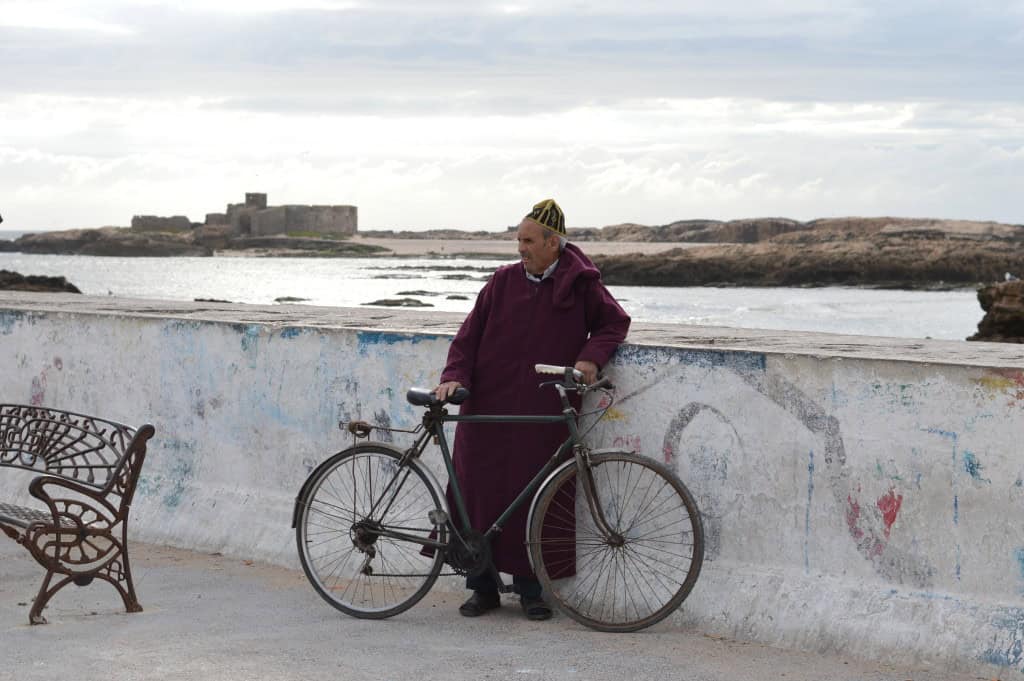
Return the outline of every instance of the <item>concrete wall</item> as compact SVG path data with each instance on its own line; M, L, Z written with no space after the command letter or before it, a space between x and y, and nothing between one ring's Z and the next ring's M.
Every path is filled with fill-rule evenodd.
M707 533L706 569L676 619L703 632L780 645L990 675L1024 672L1024 466L1020 443L1024 430L1024 348L979 343L895 342L861 338L707 330L697 343L692 327L637 327L611 364L619 399L591 435L594 445L633 447L672 466L700 500ZM295 492L316 463L351 441L335 427L339 419L359 418L411 428L418 415L403 399L407 386L434 384L458 316L292 308L145 303L0 293L0 401L42 404L98 414L136 424L149 420L158 428L132 513L134 538L297 566L290 516ZM23 498L20 486L0 470L0 495Z

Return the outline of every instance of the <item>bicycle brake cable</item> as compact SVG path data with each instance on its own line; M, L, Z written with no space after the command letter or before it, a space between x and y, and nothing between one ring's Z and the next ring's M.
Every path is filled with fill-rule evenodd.
M604 415L615 404L615 395L610 391L603 388L599 388L600 391L609 397L609 402L606 406L597 408L591 411L578 414L578 418L582 418L584 416L589 416L600 412L601 415L584 431L580 435L581 440L587 436L596 426L602 419Z

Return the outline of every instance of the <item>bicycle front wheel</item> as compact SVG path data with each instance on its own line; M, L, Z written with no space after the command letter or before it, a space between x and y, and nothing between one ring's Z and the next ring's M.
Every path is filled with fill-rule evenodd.
M400 613L418 602L429 590L439 575L443 562L443 551L425 549L421 543L385 535L390 531L417 538L433 538L445 544L447 538L446 527L432 524L430 512L444 510L438 491L416 460L401 463L401 454L384 446L370 444L357 446L337 454L314 471L297 504L296 536L301 564L307 577L321 597L338 610L360 618L382 619Z
M698 578L703 560L703 527L695 501L683 483L668 468L652 460L624 452L591 455L591 469L597 501L610 531L603 533L589 506L575 464L564 468L538 492L529 529L529 550L535 571L547 596L571 618L597 630L615 632L637 631L660 621L673 612L689 594Z

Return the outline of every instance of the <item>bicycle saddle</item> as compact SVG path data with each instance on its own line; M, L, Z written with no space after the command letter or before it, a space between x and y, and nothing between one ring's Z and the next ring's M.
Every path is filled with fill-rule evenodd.
M470 393L466 388L460 387L446 400L442 401L436 398L433 390L425 388L411 388L407 393L407 401L411 404L417 406L431 406L449 403L458 405L462 403L465 399L469 397Z

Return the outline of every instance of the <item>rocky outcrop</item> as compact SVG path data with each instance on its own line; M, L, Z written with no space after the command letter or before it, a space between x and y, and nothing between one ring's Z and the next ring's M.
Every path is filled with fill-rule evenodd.
M807 224L784 218L759 218L728 221L702 220L683 220L660 226L646 226L634 224L615 225L604 227L589 238L612 241L660 242L713 243L753 243L764 241L780 234L811 229Z
M973 341L987 341L1024 343L1024 281L1015 280L982 287L978 292L978 299L985 313L978 327L978 332L967 339Z
M6 270L0 270L0 290L9 290L35 292L50 292L81 293L79 289L62 277L38 276L34 275L24 276L19 273Z
M264 237L235 237L229 240L224 250L253 251L261 251L268 255L339 256L355 256L374 255L389 252L386 248L353 242L342 239L331 239L307 237L262 236Z
M772 240L803 242L867 239L877 235L929 238L954 238L983 240L991 238L1017 240L1024 240L1024 227L992 222L882 217L871 218L857 217L819 219L805 222L782 218L756 218L727 221L701 220L683 220L661 226L625 225L608 226L600 230L587 230L600 233L595 238L614 241L645 241L701 243L759 243Z
M416 299L405 297L407 298L393 299L385 299L377 300L372 302L364 303L361 305L374 306L399 307L433 307L433 305L429 303L425 303Z
M212 256L212 249L195 242L192 233L134 232L126 228L106 227L102 228L43 232L23 236L13 242L20 252L42 254L112 256L146 256L150 257L173 256Z
M230 226L204 226L182 233L137 231L124 228L109 227L90 229L42 232L23 236L13 242L10 250L38 254L115 256L211 256L218 250L230 250L246 252L253 255L303 255L336 256L371 255L387 252L387 249L338 239L295 237L231 237Z
M606 283L622 285L694 286L705 285L734 286L808 286L837 285L924 289L965 287L1002 278L1004 273L1024 271L1024 227L1010 226L998 235L979 236L978 222L953 228L948 224L930 226L927 232L912 230L887 231L884 225L851 225L838 223L814 230L785 233L764 242L751 244L711 245L702 248L676 249L655 256L635 255L595 257Z
M137 215L132 217L131 226L132 229L138 231L173 232L189 232L193 227L191 221L185 216L181 215L168 217L149 215Z

